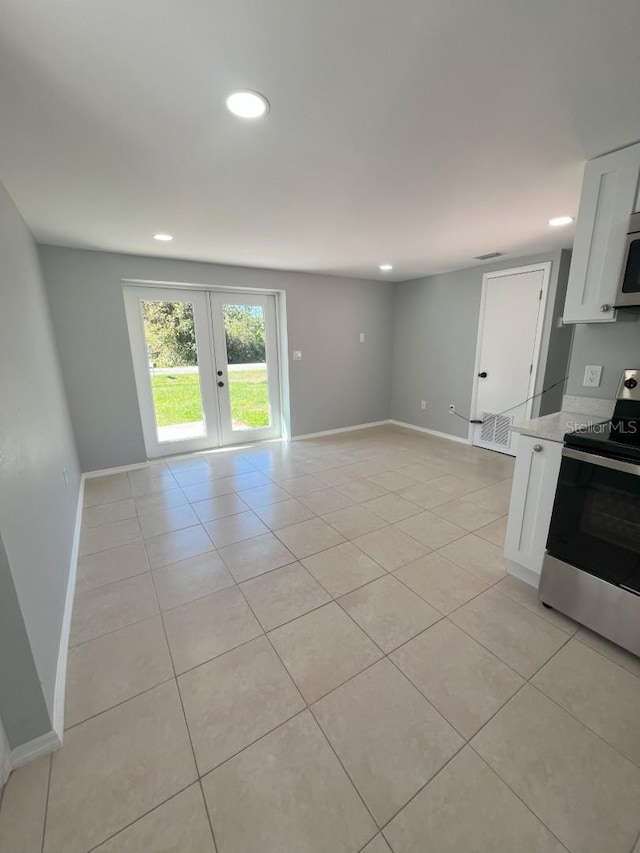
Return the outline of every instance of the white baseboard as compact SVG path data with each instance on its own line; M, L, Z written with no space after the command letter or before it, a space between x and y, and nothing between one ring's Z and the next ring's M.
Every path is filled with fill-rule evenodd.
M93 472L89 474L82 474L80 479L73 538L59 648L54 693L52 730L13 749L10 754L10 769L14 769L56 750L62 746L64 733L64 717L68 653L73 606L75 591L83 509L85 479L100 475ZM0 785L2 780L0 767Z
M64 719L67 664L72 614L75 591L80 540L82 524L85 480L87 475L83 474L80 481L72 547L59 648L54 695L53 722L53 730L62 744L64 732Z
M441 438L468 445L472 444L469 438L465 438L451 434L438 431L408 423L391 419L389 423L395 426L409 429Z
M11 753L11 768L15 769L52 752L60 748L62 744L62 740L55 731L50 731L32 740L13 749Z
M128 465L86 472L82 475L85 479L89 479L98 477L107 476L118 473L122 473L149 467L151 462L147 461L146 462L136 463Z
M294 441L342 433L388 425L393 422L389 420L381 420L383 421L371 422L350 426L306 434L292 436L290 440Z
M516 577L536 589L538 589L541 575L508 559L506 561L506 569L508 573Z
M0 719L0 793L8 778L12 768L11 761L11 751L9 743Z

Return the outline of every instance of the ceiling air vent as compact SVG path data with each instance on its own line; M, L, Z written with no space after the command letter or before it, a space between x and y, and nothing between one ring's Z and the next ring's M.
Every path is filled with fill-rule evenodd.
M475 256L475 259L483 261L493 259L504 256L507 253L497 251L477 256Z

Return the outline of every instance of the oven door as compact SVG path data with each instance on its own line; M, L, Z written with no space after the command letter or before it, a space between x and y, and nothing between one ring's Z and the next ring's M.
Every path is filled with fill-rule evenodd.
M640 233L636 232L628 235L623 265L618 287L616 302L616 307L635 306L640 306Z
M572 448L564 447L561 466L546 551L557 558L613 584L623 587L640 595L640 466L631 462L597 455Z

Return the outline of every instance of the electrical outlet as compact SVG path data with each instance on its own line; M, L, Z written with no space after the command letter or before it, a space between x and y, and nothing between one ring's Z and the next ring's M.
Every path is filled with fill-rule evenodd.
M365 333L361 331L359 337L360 343L364 343L365 341Z
M451 403L453 404L449 404L449 413L451 414L455 414L455 404Z
M426 410L426 401L424 400L422 400L420 404L421 411L422 410Z
M588 387L599 387L601 378L602 366L586 365L583 386Z

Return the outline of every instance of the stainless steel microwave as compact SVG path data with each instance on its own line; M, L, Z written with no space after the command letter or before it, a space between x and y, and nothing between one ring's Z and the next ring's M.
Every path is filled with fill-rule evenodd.
M635 213L630 217L628 234L615 305L617 307L640 307L640 213Z

